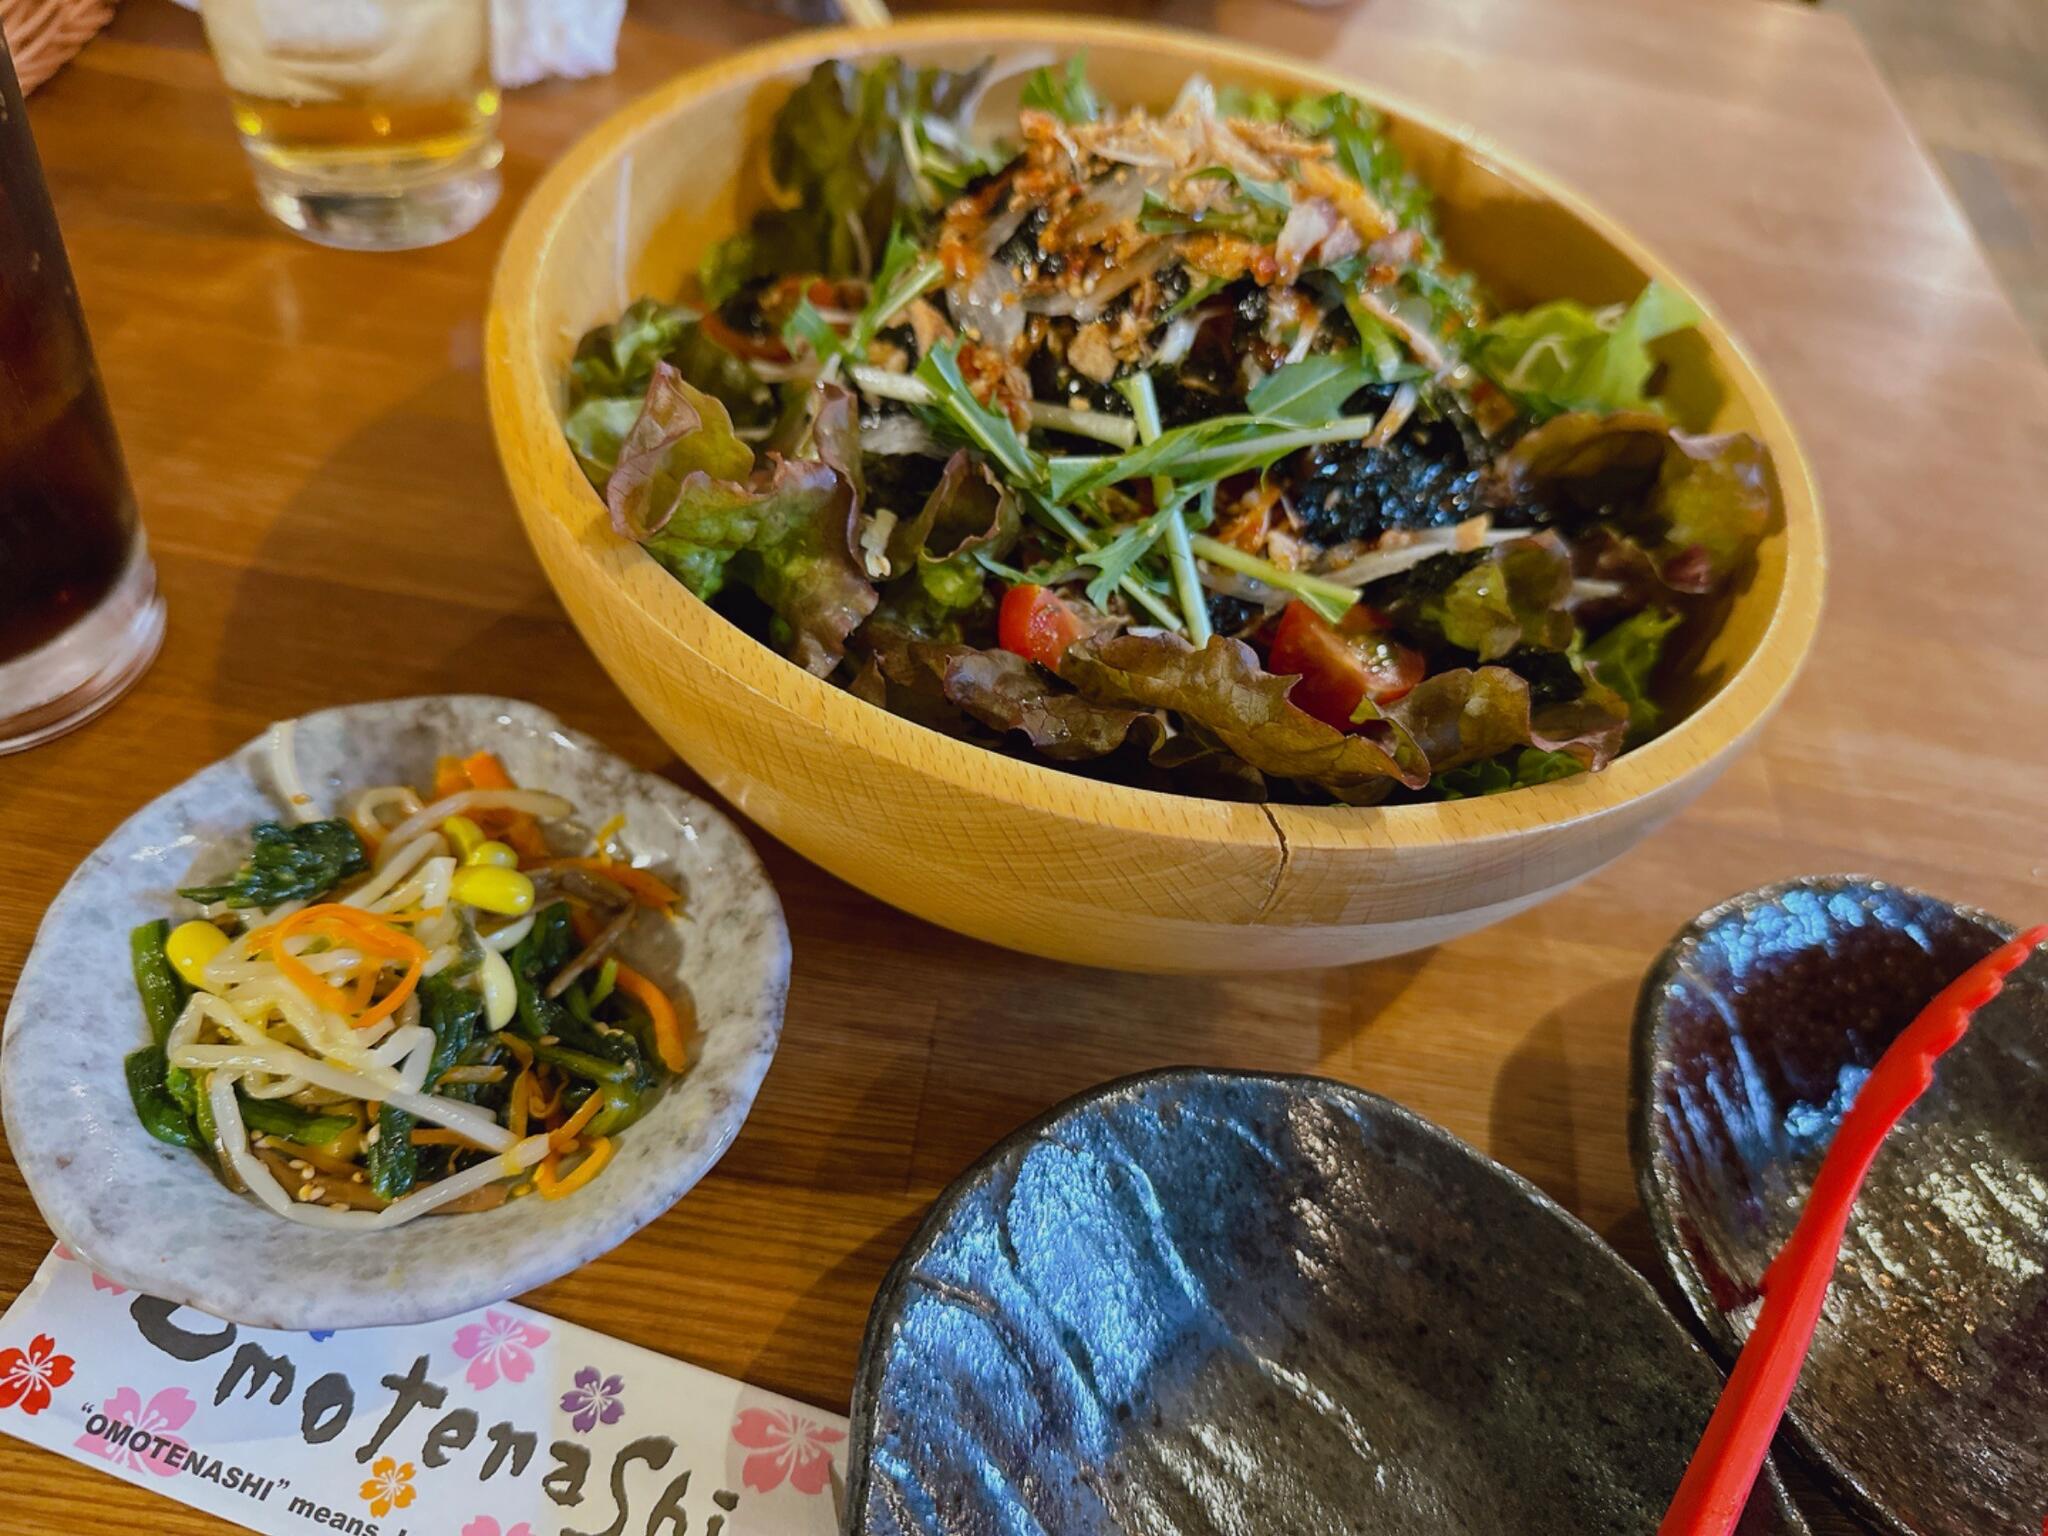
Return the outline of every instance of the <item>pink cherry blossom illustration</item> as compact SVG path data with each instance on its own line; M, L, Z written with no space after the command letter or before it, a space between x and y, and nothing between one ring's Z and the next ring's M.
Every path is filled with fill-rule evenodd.
M461 1528L460 1536L534 1536L529 1523L522 1521L508 1528L501 1528L496 1518L488 1515L480 1515Z
M108 1420L129 1425L152 1436L148 1456L138 1454L131 1444L113 1445L103 1434L79 1436L74 1447L115 1463L124 1463L133 1471L147 1471L163 1477L177 1476L179 1468L166 1463L165 1453L171 1445L186 1446L187 1442L172 1432L183 1428L196 1410L196 1404L183 1388L168 1388L156 1392L145 1405L138 1389L123 1386L101 1406Z
M742 1463L742 1478L746 1487L766 1493L786 1482L800 1494L815 1495L830 1487L833 1455L830 1447L844 1440L845 1433L786 1410L756 1407L741 1411L732 1427L732 1438L751 1452Z
M467 1382L477 1390L485 1390L502 1378L515 1383L521 1382L532 1372L534 1361L531 1352L550 1338L548 1331L529 1321L488 1309L482 1322L463 1325L454 1338L453 1349L457 1357L471 1362L466 1373Z
M94 1270L91 1275L93 1287L97 1291L105 1291L117 1296L126 1294L128 1288L108 1279ZM83 1264L83 1260L65 1245L60 1243L55 1246L54 1252L60 1259Z

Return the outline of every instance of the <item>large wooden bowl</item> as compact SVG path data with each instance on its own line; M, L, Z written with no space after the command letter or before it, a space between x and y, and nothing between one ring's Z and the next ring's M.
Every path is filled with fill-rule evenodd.
M1510 300L1565 296L1601 303L1630 297L1649 276L1687 287L1630 236L1544 175L1424 112L1290 60L1173 31L1062 18L952 16L875 31L809 32L687 74L603 123L555 167L527 201L502 253L488 325L488 385L498 443L529 538L572 619L625 694L686 761L764 828L828 870L900 908L979 938L1050 957L1137 970L1231 970L1336 964L1395 954L1451 938L1528 907L1603 866L1699 794L1755 731L1789 684L1817 625L1824 561L1814 488L1782 411L1726 330L1712 317L1673 354L1668 394L1689 426L1748 429L1772 448L1786 512L1700 666L1682 723L1602 773L1486 799L1382 809L1244 805L1110 786L963 744L876 709L799 669L726 622L611 529L560 433L566 364L578 336L643 293L677 294L709 244L736 228L759 195L762 146L775 107L819 59L892 53L956 65L1023 49L1088 51L1093 77L1117 101L1164 106L1190 74L1289 91L1352 90L1386 108L1416 169L1436 188L1451 250Z

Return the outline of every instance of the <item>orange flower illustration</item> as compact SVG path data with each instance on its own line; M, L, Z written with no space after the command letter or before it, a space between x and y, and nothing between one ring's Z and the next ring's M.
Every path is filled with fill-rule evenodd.
M394 1508L403 1509L413 1503L417 1492L411 1485L415 1470L410 1462L400 1464L391 1457L383 1457L372 1466L372 1476L361 1484L358 1495L369 1502L371 1516L379 1518L389 1515Z

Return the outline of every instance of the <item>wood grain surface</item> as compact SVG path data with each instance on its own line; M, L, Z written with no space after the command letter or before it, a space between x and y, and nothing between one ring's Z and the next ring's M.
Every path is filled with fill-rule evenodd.
M843 1405L874 1286L934 1193L999 1135L1075 1090L1128 1071L1179 1061L1326 1073L1400 1099L1529 1176L1643 1264L1650 1260L1625 1153L1627 1019L1637 981L1658 946L1692 913L1735 890L1803 871L1870 869L2026 921L2041 915L2048 825L2039 790L2048 723L2040 574L2048 567L2048 377L1854 36L1839 18L1754 0L1372 0L1338 12L1247 0L1144 11L1319 58L1464 118L1568 179L1633 227L1715 300L1778 389L1816 465L1830 522L1831 604L1805 675L1758 745L1687 813L1603 874L1550 904L1454 944L1371 966L1269 979L1160 979L1068 969L978 945L899 915L771 845L762 848L787 908L797 956L784 1046L748 1126L720 1168L669 1216L612 1255L528 1299L557 1316L823 1404ZM297 242L258 212L196 20L160 0L132 0L109 31L35 97L31 110L171 606L167 650L136 693L86 731L0 765L0 993L11 986L43 908L75 863L130 810L285 713L396 693L474 689L526 694L648 766L675 766L579 645L521 540L484 417L479 338L488 274L511 205L580 130L673 71L789 25L765 13L663 0L637 5L614 78L517 92L507 106L507 208L458 244L403 256L344 255ZM189 1536L228 1528L11 1440L0 1440L0 1525L28 1536L123 1528ZM50 1240L11 1166L0 1178L0 1296L24 1285Z

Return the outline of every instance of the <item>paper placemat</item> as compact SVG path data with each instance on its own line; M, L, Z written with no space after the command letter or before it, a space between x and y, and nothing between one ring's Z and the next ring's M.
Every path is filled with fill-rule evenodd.
M509 1303L437 1324L326 1334L285 1333L239 1327L135 1293L102 1278L58 1247L0 1321L0 1430L268 1536L601 1536L833 1536L844 1475L845 1419Z

